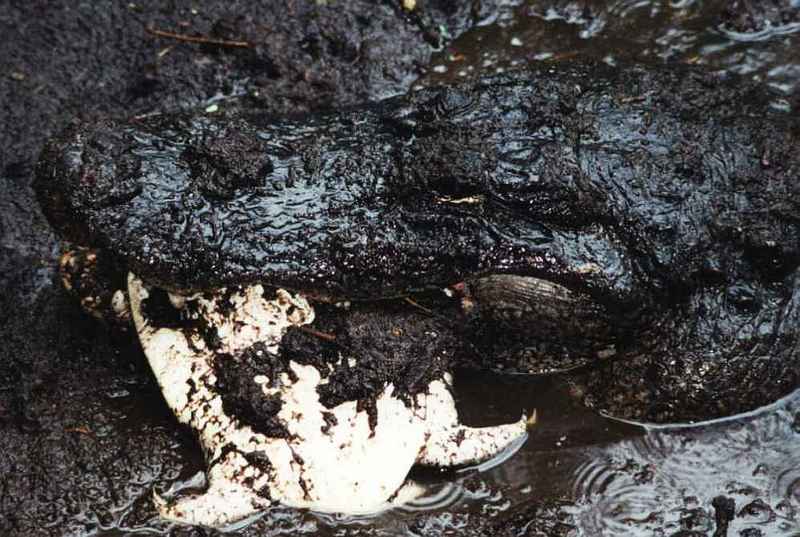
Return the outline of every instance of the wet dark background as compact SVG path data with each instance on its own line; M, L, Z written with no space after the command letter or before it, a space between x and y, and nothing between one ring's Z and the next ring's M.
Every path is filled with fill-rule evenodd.
M418 1L418 14L405 15L395 2L285 0L257 7L245 2L0 2L0 377L0 536L214 535L215 531L171 526L154 517L151 492L192 478L202 467L199 450L169 414L135 342L123 334L109 332L85 317L54 281L54 264L60 246L37 210L28 183L42 142L73 118L107 113L133 115L242 97L279 114L325 108L401 93L411 86L463 78L534 62L587 56L622 65L629 61L696 63L716 72L732 72L767 83L783 93L772 105L791 114L797 110L800 75L800 3L796 0L728 1L656 0L468 2ZM561 377L525 378L470 373L457 378L461 410L469 423L486 424L516 417L522 409L537 409L540 423L522 449L502 465L483 472L415 476L428 484L429 494L417 504L370 519L344 521L278 508L236 534L413 535L800 535L800 395L748 415L697 426L646 429L605 419L582 407ZM146 28L248 41L255 45L247 49L183 43L150 35Z

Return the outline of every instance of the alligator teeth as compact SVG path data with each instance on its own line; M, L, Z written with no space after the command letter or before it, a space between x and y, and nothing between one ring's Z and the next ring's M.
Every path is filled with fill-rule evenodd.
M255 343L264 345L263 360L276 360L279 342L288 327L311 324L315 311L303 297L281 290L273 300L266 298L259 284L223 298L223 291L212 297L190 297L185 300L168 300L173 306L194 303L193 312L217 329L214 350L200 336L175 323L159 323L145 304L152 292L134 274L128 276L128 286L132 315L143 348L168 404L178 419L195 430L206 455L208 488L204 493L172 498L156 497L156 506L163 517L183 522L218 527L229 525L276 503L323 512L366 514L388 508L393 498L413 499L413 487L403 487L409 469L416 463L444 466L476 464L494 457L526 437L526 417L515 423L476 429L459 424L448 375L430 383L428 393L418 394L410 406L394 395L395 387L388 382L375 401L377 421L371 425L367 411L360 409L359 400L347 401L329 409L321 405L317 387L327 381L314 366L290 362L287 370L270 378L262 374L252 380L262 387L264 399L279 397L280 409L275 416L287 433L271 437L252 428L223 407L224 384L215 373L214 360L221 352L234 358Z

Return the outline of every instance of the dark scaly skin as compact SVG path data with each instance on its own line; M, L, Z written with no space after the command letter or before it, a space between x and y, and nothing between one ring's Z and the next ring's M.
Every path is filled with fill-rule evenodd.
M733 0L727 4L720 14L720 26L721 30L743 33L752 33L761 32L773 28L779 28L800 23L800 5L794 0Z
M376 298L498 272L532 275L595 293L639 297L659 288L685 287L687 278L664 269L701 270L701 256L720 245L755 250L775 259L773 269L784 273L797 254L795 227L787 211L774 215L777 247L765 246L766 236L756 230L733 233L743 217L772 201L760 186L790 187L798 156L770 153L797 140L780 118L764 118L767 96L738 82L722 82L693 71L620 71L594 64L572 64L486 79L476 86L431 89L359 109L287 120L244 112L231 116L175 115L74 126L49 144L38 166L36 188L47 215L69 239L109 248L141 276L168 289L189 291L257 281L298 289L312 289L347 298ZM756 181L755 199L731 200L725 195ZM479 203L453 203L467 197Z
M337 298L379 299L466 280L478 299L474 341L489 366L515 371L545 371L618 357L576 385L590 403L615 415L657 421L726 415L771 401L797 386L797 289L800 152L797 119L769 111L770 93L737 79L724 80L686 68L615 68L591 63L540 64L523 72L486 78L474 85L429 89L361 108L293 119L275 119L245 110L210 116L175 115L73 126L48 145L37 170L36 190L50 220L74 241L104 248L155 285L183 292L257 281ZM530 276L559 285L562 307L540 302L547 295L532 295L532 317L509 317L481 277L498 274ZM542 367L542 356L557 362ZM598 323L586 322L594 310Z

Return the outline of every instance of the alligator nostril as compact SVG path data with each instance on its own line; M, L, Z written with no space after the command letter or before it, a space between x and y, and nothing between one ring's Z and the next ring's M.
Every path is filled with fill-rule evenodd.
M234 125L205 137L200 143L189 147L184 151L183 158L188 162L191 172L192 181L203 194L209 197L224 199L231 199L240 191L264 186L267 177L273 170L273 163L255 136L250 136Z
M459 114L466 113L475 107L477 103L477 98L473 95L467 92L454 88L447 87L442 89L432 103L431 112L439 119L449 118Z
M760 301L753 289L748 286L742 285L735 285L727 289L727 296L731 303L740 311L746 313L754 313L760 309Z
M114 132L109 129L99 129L87 142L87 147L103 155L112 156L115 152L115 147L120 147L124 141L121 138L118 133Z
M88 187L85 192L89 204L95 207L107 207L122 204L138 195L142 189L139 179L142 163L140 158L124 149L130 146L130 139L125 134L121 135L106 128L97 131L86 143L80 155L80 174L79 179L82 185Z

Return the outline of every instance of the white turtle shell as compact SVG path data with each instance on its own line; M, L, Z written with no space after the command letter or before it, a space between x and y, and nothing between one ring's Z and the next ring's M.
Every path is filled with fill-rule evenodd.
M195 430L206 453L208 490L202 494L182 497L173 502L156 498L161 515L181 522L219 527L231 524L268 507L273 502L323 512L365 514L385 509L404 483L409 469L416 463L443 466L474 464L489 459L526 435L526 417L515 423L478 429L460 425L447 377L430 383L428 393L418 395L411 408L393 395L394 385L387 384L377 400L377 425L371 429L366 411L357 411L358 401L347 401L329 410L320 403L317 387L327 381L314 366L290 362L295 378L283 373L279 388L270 388L270 379L253 379L263 384L265 396L278 394L283 402L278 417L290 434L288 438L269 438L225 413L212 365L215 352L206 349L201 337L194 337L177 328L156 328L149 322L141 305L149 292L141 280L131 273L128 280L132 316L143 348L167 402L178 419ZM257 342L262 342L274 353L288 326L313 323L314 311L304 298L279 289L276 300L265 300L260 284L229 297L235 309L225 317L217 309L215 299L173 297L172 303L181 308L187 300L196 300L207 320L217 327L224 351L233 355ZM334 413L335 425L326 424L322 412Z

